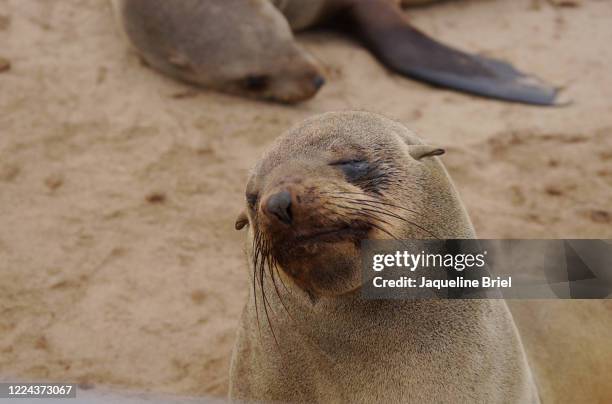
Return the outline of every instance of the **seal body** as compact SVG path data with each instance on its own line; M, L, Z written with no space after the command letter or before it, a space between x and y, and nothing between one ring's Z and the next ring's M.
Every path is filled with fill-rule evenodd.
M236 227L248 226L247 252L253 286L241 319L231 365L230 394L231 400L301 402L538 402L538 395L512 318L504 300L367 300L360 297L360 240L367 238L474 238L474 229L448 175L436 156L441 150L425 144L401 125L378 115L360 112L328 113L305 121L282 136L257 164L246 188L247 207Z
M274 5L283 13L292 29L296 31L303 30L318 24L333 16L339 10L346 6L350 6L353 1L341 0L311 0L307 1L299 0L271 0ZM440 0L381 0L391 4L404 7L425 4L435 2Z
M538 104L550 104L555 102L557 90L545 85L502 62L455 50L432 39L410 26L399 6L425 3L429 0L207 0L111 0L120 26L126 37L147 64L171 77L208 88L249 97L291 103L305 100L314 96L324 83L322 70L311 55L294 40L293 31L303 30L325 22L343 29L360 40L386 66L400 74L433 84L489 97Z
M292 29L296 31L303 30L319 23L326 17L333 8L333 4L328 0L314 0L305 2L297 0L271 0L275 7L284 15Z

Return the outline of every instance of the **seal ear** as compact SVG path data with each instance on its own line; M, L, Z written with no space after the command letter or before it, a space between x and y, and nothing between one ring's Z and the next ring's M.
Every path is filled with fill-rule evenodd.
M247 226L249 222L246 214L243 210L238 216L235 223L235 228L236 230L240 230Z
M409 145L409 153L415 160L419 160L426 157L438 156L444 154L445 150L441 148L430 145Z

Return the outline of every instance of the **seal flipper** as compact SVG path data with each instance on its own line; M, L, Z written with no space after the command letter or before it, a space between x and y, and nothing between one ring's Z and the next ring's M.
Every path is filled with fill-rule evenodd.
M354 0L342 16L348 18L348 26L357 33L364 43L386 66L400 74L435 85L490 98L536 105L561 105L567 103L560 100L559 89L545 83L535 77L522 73L506 62L481 56L473 55L457 50L436 41L408 24L401 9L390 2L380 1L367 1Z

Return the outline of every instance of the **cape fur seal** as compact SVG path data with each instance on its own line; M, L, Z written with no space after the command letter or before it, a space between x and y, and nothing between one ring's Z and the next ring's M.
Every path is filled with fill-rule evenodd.
M475 238L473 227L453 185L437 156L444 151L426 144L400 124L378 115L361 112L329 113L306 120L280 137L254 168L246 188L246 210L237 218L236 229L248 227L247 255L252 288L241 319L231 365L230 399L247 401L324 402L539 402L538 396L514 322L503 300L368 300L360 297L360 239Z
M293 32L328 23L354 34L390 69L400 74L438 86L503 100L543 105L559 104L557 89L521 72L504 62L459 51L437 42L410 26L400 7L434 1L432 0L175 0L112 0L119 22L131 43L149 65L175 78L206 87L240 95L289 103L301 101L313 97L324 83L323 74L314 59L294 41Z

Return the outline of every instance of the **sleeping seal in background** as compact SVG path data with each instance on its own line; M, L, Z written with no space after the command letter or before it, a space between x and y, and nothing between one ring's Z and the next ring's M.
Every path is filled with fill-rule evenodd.
M537 403L539 399L518 332L504 300L496 299L464 300L371 300L361 297L361 239L384 239L475 238L474 228L449 177L437 156L444 151L424 143L400 124L378 115L361 112L327 113L307 120L282 135L255 166L246 187L245 211L237 218L236 229L248 228L246 248L252 288L241 319L231 365L229 398L242 402L338 402L361 403L434 402Z
M429 2L433 0L130 0L111 0L121 27L144 61L154 68L177 79L205 87L239 95L294 104L313 97L325 81L320 68L312 56L295 42L292 31L298 31L325 23L343 29L358 38L388 68L398 73L433 85L502 100L542 105L559 104L557 89L521 72L504 62L455 50L434 40L411 26L400 7Z

